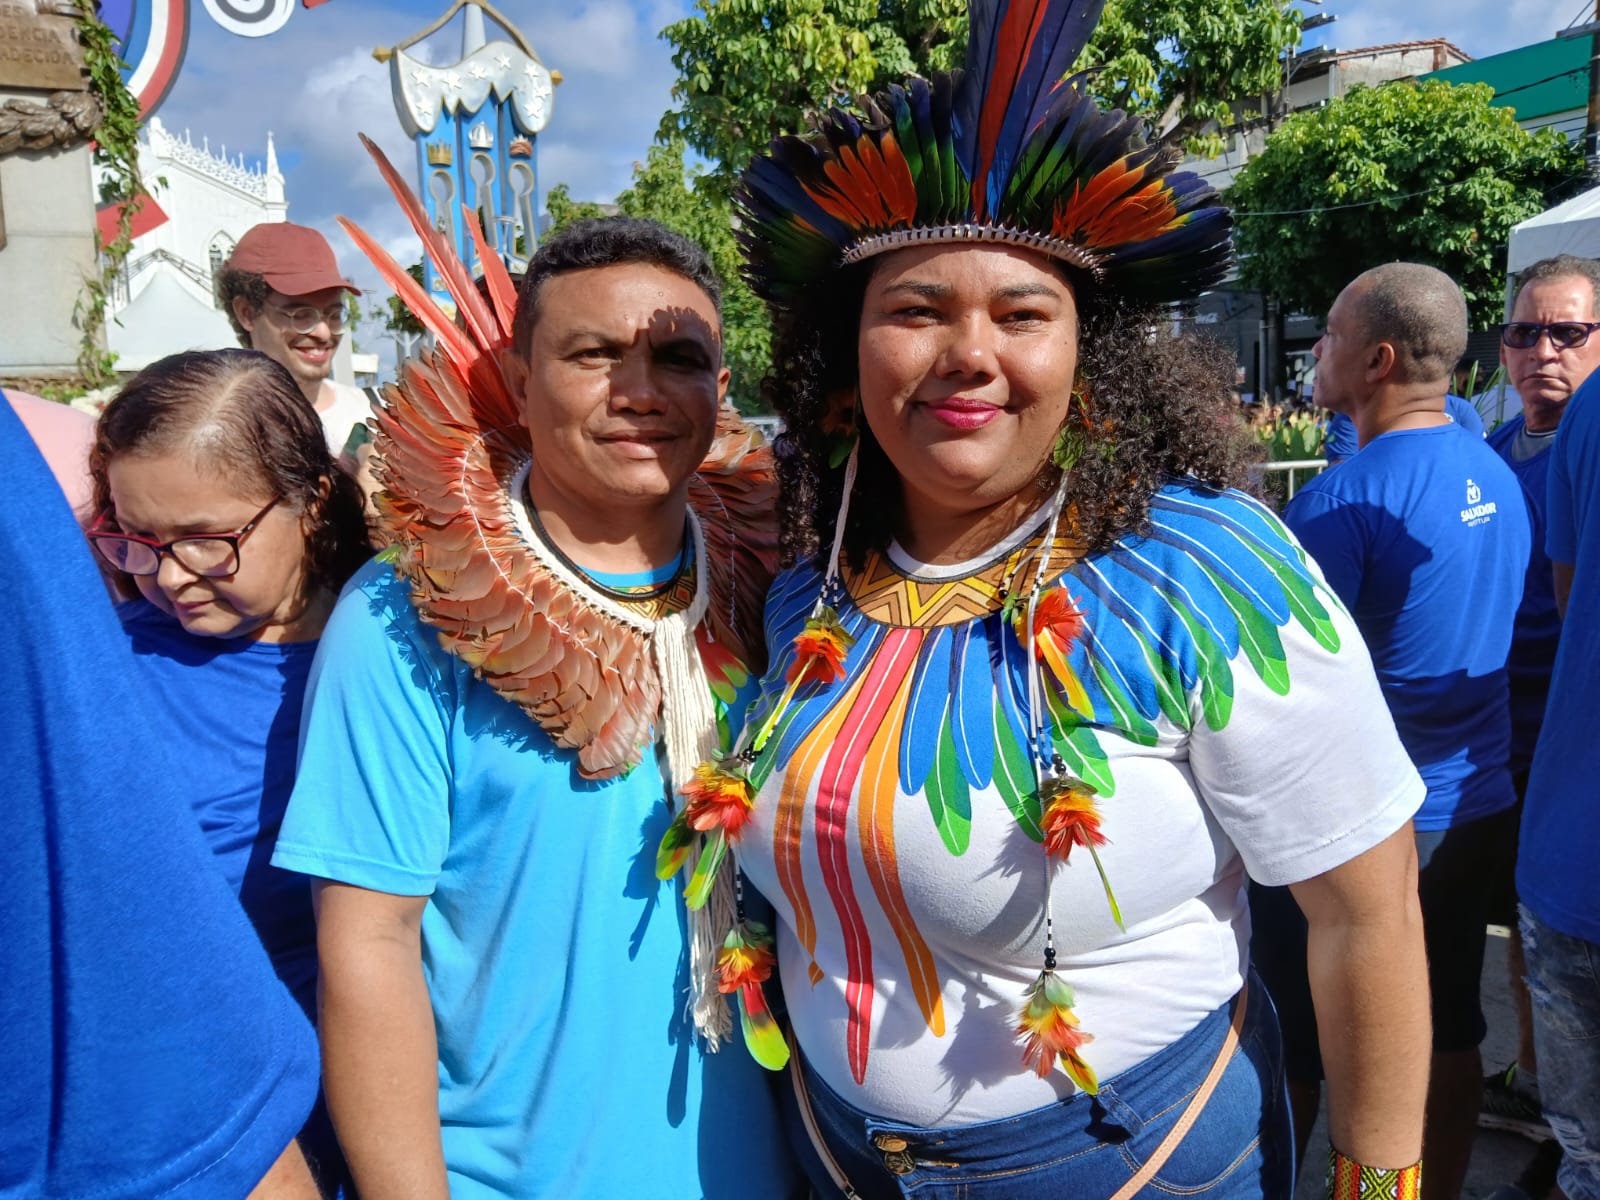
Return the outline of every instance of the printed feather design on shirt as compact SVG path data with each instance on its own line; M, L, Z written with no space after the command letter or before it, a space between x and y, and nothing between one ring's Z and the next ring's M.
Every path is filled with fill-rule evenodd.
M375 240L343 217L342 225L412 312L436 336L437 349L403 365L400 384L389 387L375 417L374 472L384 488L377 498L380 524L422 620L437 631L442 645L537 722L558 746L576 751L581 775L598 780L624 774L640 762L654 741L661 694L647 635L590 605L541 565L522 538L510 491L512 479L531 456L521 406L499 363L510 342L515 292L497 256L479 249L490 298L481 297L469 271L381 151L362 138L457 304L463 325L437 305ZM769 451L728 406L719 412L714 442L689 491L704 534L710 603L696 636L712 691L725 706L764 654L759 637L762 597L776 567L776 484Z
M895 850L895 822L927 818L950 854L960 856L970 847L974 794L993 787L1030 840L1044 841L1034 771L1035 733L1025 652L997 600L981 619L917 628L881 624L849 604L840 619L855 641L843 680L801 688L751 775L758 790L778 762L787 764L774 804L774 851L780 888L794 911L798 940L807 954L816 954L818 914L806 885L806 869L816 869L844 938L849 1062L857 1082L865 1080L872 1019L872 946L848 852L853 831L867 883L894 932L927 1027L940 1034L946 1025L934 958L905 902ZM1237 670L1249 670L1273 693L1286 695L1291 685L1282 632L1292 623L1331 654L1341 645L1329 611L1336 603L1276 518L1252 500L1175 483L1154 497L1149 530L1124 539L1108 552L1075 562L1054 581L1083 618L1081 634L1044 665L1048 746L1112 809L1117 786L1097 730L1153 746L1163 729L1189 731L1197 717L1213 730L1225 727L1232 714ZM768 606L768 643L782 645L803 620L816 596L816 575L795 570L778 579ZM770 676L752 710L752 720L771 708L783 684ZM896 810L910 796L921 803ZM823 977L813 960L813 985Z

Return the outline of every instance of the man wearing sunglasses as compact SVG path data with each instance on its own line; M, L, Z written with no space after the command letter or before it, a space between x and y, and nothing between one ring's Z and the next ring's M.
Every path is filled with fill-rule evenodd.
M331 380L334 356L346 325L346 294L359 295L361 291L341 275L332 247L317 230L288 222L260 223L245 233L217 275L217 296L243 347L262 352L288 369L321 419L334 456L347 455L353 465L365 440L364 432L371 405L363 391Z
M1514 1099L1540 1104L1564 1152L1557 1181L1571 1200L1600 1198L1600 1020L1600 985L1593 965L1600 962L1600 888L1594 868L1600 849L1600 807L1595 804L1595 771L1600 768L1591 721L1583 719L1591 701L1600 647L1585 616L1594 609L1597 532L1590 512L1600 463L1600 440L1595 435L1595 384L1578 393L1600 368L1600 261L1562 255L1536 263L1524 274L1502 337L1501 357L1524 409L1490 441L1520 477L1537 521L1525 601L1518 612L1511 657L1514 764L1528 770L1515 887L1522 905L1520 938L1532 1000L1530 1045L1528 1013L1519 1006L1519 1061L1485 1091L1485 1115ZM1537 1064L1537 1090L1527 1087Z

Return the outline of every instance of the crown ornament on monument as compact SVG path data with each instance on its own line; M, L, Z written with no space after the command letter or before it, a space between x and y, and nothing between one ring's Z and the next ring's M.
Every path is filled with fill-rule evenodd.
M453 162L453 151L450 145L442 143L428 143L424 149L428 165L446 167L451 166Z
M1069 75L1101 14L1105 0L972 0L965 69L927 79L916 77L860 100L857 111L835 106L815 118L810 133L778 137L747 169L736 192L737 226L752 288L772 305L786 308L832 270L902 247L943 243L1013 244L1060 260L1088 276L1100 288L1140 304L1159 304L1191 297L1223 280L1231 261L1231 219L1212 188L1191 172L1176 172L1177 149L1144 141L1139 121L1118 110L1103 112L1088 92L1085 74Z

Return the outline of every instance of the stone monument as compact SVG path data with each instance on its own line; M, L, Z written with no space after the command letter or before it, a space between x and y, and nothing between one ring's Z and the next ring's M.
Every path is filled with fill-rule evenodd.
M0 321L0 381L31 390L76 379L81 336L73 312L87 282L98 274L95 229L94 187L88 141L101 118L98 103L89 92L76 32L76 7L67 0L0 0L0 289L5 315Z

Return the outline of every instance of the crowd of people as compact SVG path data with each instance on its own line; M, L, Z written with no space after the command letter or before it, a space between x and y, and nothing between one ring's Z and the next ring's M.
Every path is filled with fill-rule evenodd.
M758 156L737 193L747 278L774 314L773 367L761 391L783 426L770 448L726 405L719 282L702 247L647 220L582 220L543 242L519 282L492 258L470 270L425 222L415 229L455 304L416 306L433 340L375 409L329 380L350 286L320 233L276 223L244 237L217 282L243 348L176 354L133 376L94 422L13 393L0 409L0 455L18 493L0 527L31 621L7 621L0 705L21 771L5 865L0 1195L107 1197L909 1197L1282 1200L1324 1168L1329 1197L1456 1200L1480 1121L1551 1139L1510 1198L1600 1200L1600 834L1583 697L1600 655L1583 615L1600 605L1600 381L1600 262L1561 256L1520 276L1500 352L1523 412L1483 436L1446 409L1469 323L1460 288L1432 266L1387 263L1355 276L1331 307L1317 352L1317 403L1348 420L1355 444L1278 513L1258 498L1253 441L1231 397L1231 356L1152 317L1222 279L1232 252L1222 201L1063 75L1093 28L1070 3L972 7L967 70L897 87ZM1485 1077L1480 983L1488 925L1511 925L1518 1056ZM354 226L351 234L398 291L405 271ZM1328 1146L1310 1144L1325 1100Z

